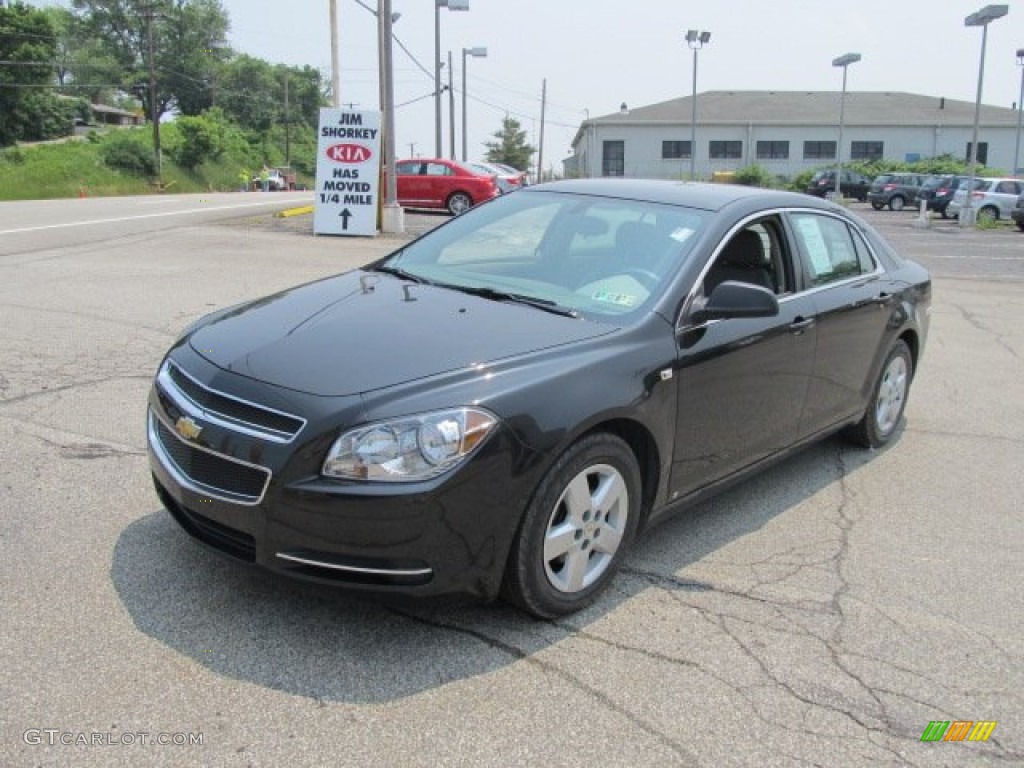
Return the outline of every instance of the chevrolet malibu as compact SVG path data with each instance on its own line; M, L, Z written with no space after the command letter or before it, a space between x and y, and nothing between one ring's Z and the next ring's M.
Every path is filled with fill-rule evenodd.
M186 328L160 365L148 402L148 447L156 493L186 533L218 551L290 576L357 589L418 595L465 593L484 598L503 596L539 618L568 614L590 604L609 583L637 535L668 515L840 429L869 449L883 446L899 436L910 387L927 337L932 285L925 269L901 257L868 225L841 207L802 195L731 186L613 179L565 181L530 187L479 206L365 267L210 314Z

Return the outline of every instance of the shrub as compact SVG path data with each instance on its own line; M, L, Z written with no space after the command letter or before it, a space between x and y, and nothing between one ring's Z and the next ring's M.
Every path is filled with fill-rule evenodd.
M734 182L742 185L758 187L766 187L771 186L771 176L764 168L755 164L746 166L735 171Z
M111 168L139 176L153 176L155 172L155 163L152 150L135 139L131 134L123 132L116 132L108 137L100 147L100 154L104 163Z

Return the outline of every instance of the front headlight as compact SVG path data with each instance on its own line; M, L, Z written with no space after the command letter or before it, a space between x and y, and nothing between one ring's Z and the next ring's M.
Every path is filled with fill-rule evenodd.
M334 442L323 465L322 472L325 476L346 479L398 482L421 481L439 475L465 460L484 440L498 423L497 416L479 408L463 407L368 424L346 432Z

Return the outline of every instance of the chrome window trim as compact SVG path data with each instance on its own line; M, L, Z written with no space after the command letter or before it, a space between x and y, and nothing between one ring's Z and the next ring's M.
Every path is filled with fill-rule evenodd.
M307 420L297 415L285 412L208 387L189 374L179 365L168 359L161 367L157 377L161 390L173 400L177 406L190 415L218 425L224 428L240 432L252 437L264 439L281 444L288 444L294 441L307 424ZM196 402L174 382L169 372L171 366L197 386L209 393L228 399L259 410L296 420L301 425L293 434L210 410Z
M178 483L193 492L231 503L247 506L258 506L264 498L273 474L269 468L248 462L214 451L182 438L168 422L152 408L150 408L147 429L147 434L150 447L165 469L172 474ZM189 447L233 463L263 472L267 476L258 497L242 494L235 494L229 491L204 484L188 476L164 448L156 427L157 420L180 442Z
M868 238L863 236L856 220L847 217L838 212L809 207L784 207L763 210L743 218L721 238L711 257L707 260L698 275L684 301L675 328L677 333L683 331L705 326L721 321L715 320L699 325L687 325L684 321L707 274L725 246L738 231L752 222L766 217L805 213L825 216L839 220L856 231L874 262L875 268L873 272L859 274L851 277L779 296L778 301L780 305L795 299L812 295L826 289L847 284L859 280L876 277L886 273ZM800 255L796 253L790 255L796 259L792 265L795 273L800 263Z
M288 554L283 552L277 552L276 557L301 564L343 571L375 575L400 576L410 577L432 575L432 568L418 569L385 569L362 567L323 562Z

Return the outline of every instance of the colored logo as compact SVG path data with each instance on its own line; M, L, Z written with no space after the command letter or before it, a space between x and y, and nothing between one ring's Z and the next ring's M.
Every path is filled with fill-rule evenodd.
M364 145L344 143L333 145L327 148L326 155L330 160L340 163L363 163L369 160L372 156L372 151Z
M175 428L182 437L188 440L196 440L204 429L198 425L191 417L183 416L176 421Z
M997 721L931 721L925 729L919 741L931 742L940 741L955 741L959 742L966 741L987 741L997 725Z

